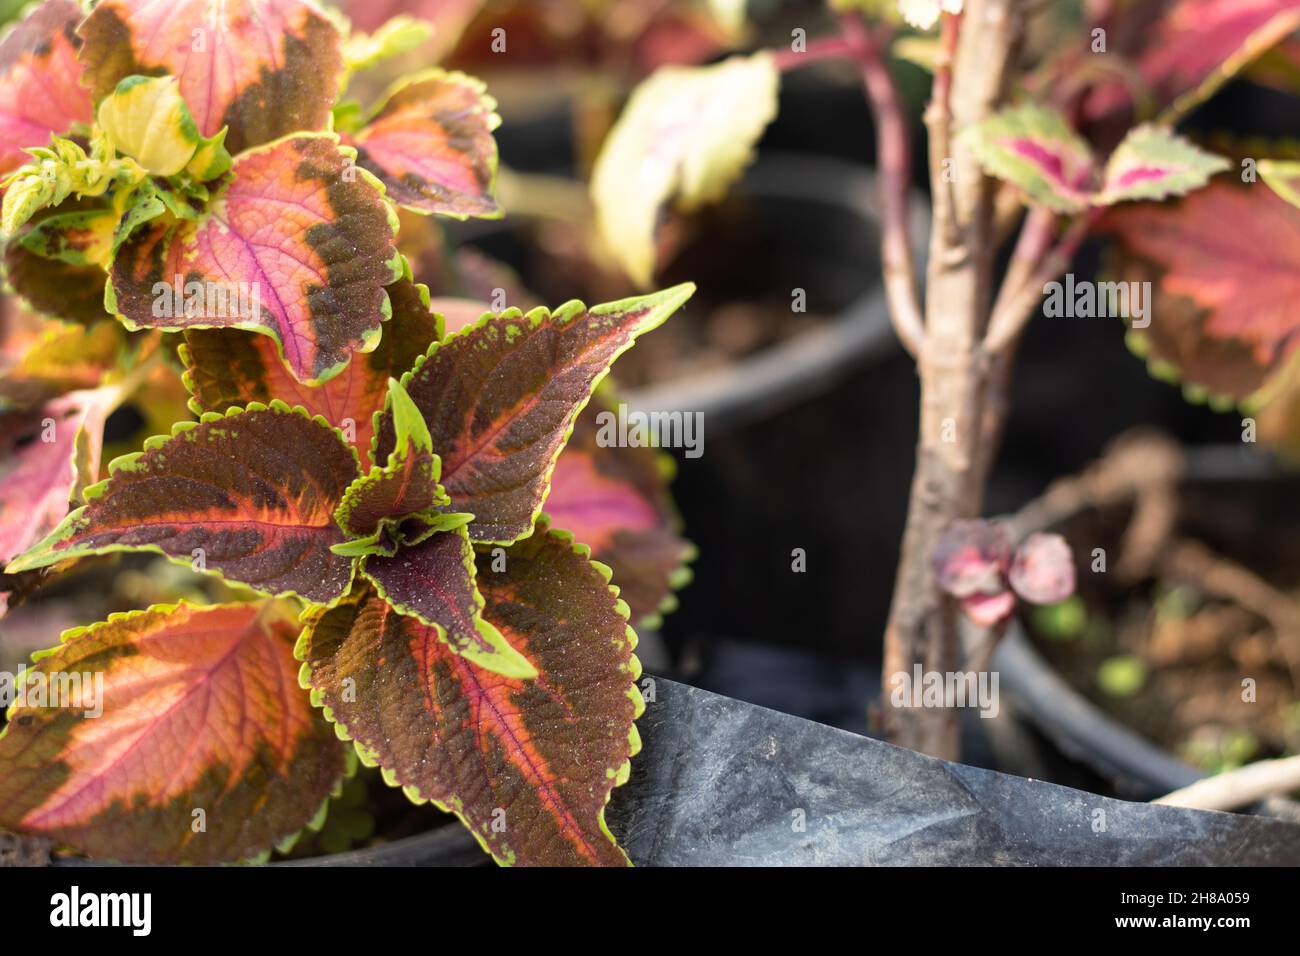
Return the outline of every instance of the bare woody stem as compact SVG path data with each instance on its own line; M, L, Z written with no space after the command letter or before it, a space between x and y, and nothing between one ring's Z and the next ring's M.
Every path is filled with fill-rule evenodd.
M954 708L916 709L889 706L897 675L910 675L917 663L926 671L956 671L960 662L955 605L937 590L929 560L939 535L956 519L977 516L982 508L988 454L985 448L990 387L997 379L995 364L982 347L992 295L993 258L995 247L994 186L953 133L988 116L1001 104L1019 50L1026 0L967 0L961 19L945 14L931 104L926 113L934 218L929 257L923 345L917 362L921 385L920 429L916 463L892 606L886 629L883 672L886 728L896 744L949 759L959 757L958 713Z

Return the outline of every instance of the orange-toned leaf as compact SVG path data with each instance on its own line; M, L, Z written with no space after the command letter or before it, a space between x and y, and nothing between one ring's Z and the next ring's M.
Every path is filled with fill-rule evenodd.
M224 412L228 407L255 402L267 403L278 398L291 405L300 405L335 425L364 456L372 444L374 415L382 409L389 378L403 375L440 335L438 316L429 310L427 289L404 278L386 288L392 307L392 317L383 324L381 341L373 351L357 355L342 372L319 386L304 385L293 378L280 360L275 343L269 336L237 330L187 330L181 354L186 367L185 382L192 395L190 404L195 413L209 411Z
M4 277L31 309L47 317L89 324L110 316L103 305L107 274L101 265L94 262L49 258L30 247L28 242L53 221L80 213L112 215L100 200L70 198L58 207L41 210L4 244ZM93 241L87 232L64 233L68 243Z
M1137 345L1157 369L1175 367L1183 380L1223 396L1240 400L1257 392L1288 362L1300 340L1300 310L1300 212L1262 184L1243 187L1220 181L1171 205L1141 204L1113 211L1105 221L1104 227L1116 233L1128 253L1136 258L1117 279L1155 282L1156 300L1149 304L1149 327L1132 331Z
M526 865L626 865L627 860L604 825L604 808L614 787L626 779L639 742L633 723L643 704L633 683L640 673L625 607L608 589L606 575L567 536L543 530L507 549L505 569L494 571L490 554L479 559L478 582L486 603L483 614L539 672L534 680L512 679L483 670L449 650L433 629L397 611L367 588L310 624L297 648L313 698L355 741L364 762L381 765L389 783L404 787L410 796L453 810L499 862ZM355 681L355 694L343 694L344 679Z
M18 832L47 836L91 856L132 862L208 864L254 858L293 837L317 817L346 770L345 751L294 680L293 642L298 630L292 607L278 602L210 606L157 606L70 631L23 676L24 697L13 708L0 743L0 825ZM36 693L41 684L48 690L43 700Z

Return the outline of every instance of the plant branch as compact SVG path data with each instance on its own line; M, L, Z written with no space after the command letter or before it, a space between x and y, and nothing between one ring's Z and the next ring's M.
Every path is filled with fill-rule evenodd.
M1247 806L1267 798L1300 790L1300 755L1257 762L1198 781L1155 800L1155 804L1210 810L1232 810Z
M843 39L856 52L865 91L875 119L877 160L880 190L882 230L882 271L890 317L899 339L911 355L919 357L924 341L924 327L909 236L908 201L911 178L911 151L906 118L894 79L885 60L886 35L873 36L859 15L847 14L840 18Z
M952 134L987 117L1003 103L1021 48L1025 0L967 0L961 19L945 13L931 102L926 112L934 218L927 275L924 347L917 362L921 383L920 431L906 526L884 644L883 687L891 688L898 673L910 673L917 664L928 672L953 672L960 663L957 607L936 586L930 560L937 539L953 521L978 515L983 506L982 436L986 433L985 409L989 383L989 362L980 349L992 287L995 182L983 174L967 146ZM883 711L890 739L904 747L947 758L959 758L959 713L953 708L915 709L891 706L887 698Z
M1037 206L1026 219L1007 274L992 312L983 347L987 354L996 355L1017 339L1027 323L1036 313L1043 294L1043 288L1066 270L1100 214L1098 209L1078 216L1054 245L1049 246L1056 227L1056 215L1050 211Z
M771 51L772 58L779 71L784 72L836 59L855 59L858 52L852 41L843 36L830 36L810 41L802 51L782 47Z

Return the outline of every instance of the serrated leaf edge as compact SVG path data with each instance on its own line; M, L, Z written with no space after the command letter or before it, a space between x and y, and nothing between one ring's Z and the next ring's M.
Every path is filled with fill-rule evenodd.
M282 838L259 854L239 860L229 861L221 865L261 865L269 860L273 851L287 854L304 834L319 832L326 822L329 808L332 802L341 796L344 783L355 775L359 768L358 756L353 749L343 748L344 770L328 795L304 826ZM72 641L95 630L151 613L169 614L183 607L201 610L222 607L238 606L243 602L227 602L205 605L182 599L175 602L154 604L142 609L111 613L101 621L66 629L60 633L57 645L31 652L30 659L32 665L56 653ZM13 724L13 718L20 705L15 699L5 711L6 723L0 730L0 741L6 736ZM22 667L15 679L16 685L24 682L31 668L29 664ZM116 857L94 857L98 861L108 863L121 863ZM195 865L182 862L182 866Z
M569 441L578 418L610 371L615 361L631 348L642 335L659 327L691 298L696 290L695 283L687 282L644 295L628 297L588 308L580 299L569 300L553 310L540 306L524 313L515 306L499 312L486 312L477 320L432 345L399 380L404 390L426 363L434 357L441 348L461 337L468 337L493 321L523 319L535 330L548 320L553 320L559 325L566 325L584 314L600 315L631 310L648 301L652 301L648 318L642 320L628 337L628 341L613 354L593 380L586 396L570 413L563 437L543 472L545 483L539 502L532 511L529 531L507 540L471 539L474 544L510 545L531 535L544 508L556 462ZM372 434L370 457L373 462L377 459L380 419L376 419ZM382 414L387 414L388 404L386 400Z
M173 424L170 434L150 436L142 444L141 450L120 456L108 462L106 478L84 489L82 500L86 503L73 510L41 541L11 561L5 569L5 573L13 573L45 567L64 560L114 553L156 553L179 565L192 567L192 560L168 554L156 545L109 545L98 548L72 549L57 553L53 550L58 541L66 538L75 522L86 510L91 502L103 495L113 477L120 471L127 470L148 451L163 445L187 431L204 424L251 412L270 411L299 415L330 430L350 453L360 473L360 460L357 451L344 437L340 429L332 425L321 415L313 415L303 406L290 406L280 399L274 399L268 404L252 402L245 406L232 406L224 412L204 412L198 421L184 421ZM295 598L318 604L292 590L272 593L225 575L217 567L205 567L201 572L238 585L264 596L278 598ZM333 607L350 592L356 574L354 562L352 574L342 593L321 606Z
M299 685L309 691L312 704L320 708L326 719L333 725L340 740L352 743L362 764L368 767L379 767L382 778L387 785L401 790L414 805L429 803L445 813L453 813L474 837L481 847L498 865L507 866L514 862L500 860L488 846L486 840L471 827L463 814L455 807L423 795L418 786L399 784L394 773L383 767L374 752L352 737L345 723L337 718L330 707L323 704L323 694L311 686L311 664L305 658L313 624L309 619L313 609L307 609L300 618L305 625L295 646L295 656L302 664L299 674ZM635 722L645 713L646 703L636 682L642 676L642 667L635 651L639 639L630 623L626 627L626 639L630 641L632 652L625 667L631 676L628 694L634 705L633 720L628 734L629 756L616 768L605 768L615 782L598 813L598 822L601 832L617 847L631 866L632 862L609 829L605 816L605 812L614 789L625 784L630 777L631 761L641 750L643 745ZM570 532L546 528L545 533L551 534L568 543L575 554L588 560L605 580L608 589L615 598L615 612L627 622L630 615L629 607L619 596L619 588L609 584L613 572L607 566L591 559L589 546L577 543Z
M378 346L384 322L391 318L392 304L385 288L403 277L400 252L396 252L388 264L392 278L384 286L380 327L363 332L361 345L340 362L321 370L316 378L300 379L285 360L284 345L278 330L252 321L220 324L194 323L178 326L136 323L118 310L112 274L116 253L112 255L106 269L104 300L105 310L131 332L150 329L168 332L183 332L190 329L235 329L268 336L275 343L277 355L285 369L295 380L308 387L318 387L340 374L357 355L371 352ZM203 213L195 224L195 228L201 226L213 207L220 202L237 178L235 167L242 158L273 149L293 139L330 139L340 155L353 161L351 165L367 184L376 190L381 198L395 246L400 226L394 203L387 197L386 186L369 171L355 163L357 152L355 148L342 143L339 134L329 130L315 131L295 131L271 141L244 150L234 157L228 178L211 196Z

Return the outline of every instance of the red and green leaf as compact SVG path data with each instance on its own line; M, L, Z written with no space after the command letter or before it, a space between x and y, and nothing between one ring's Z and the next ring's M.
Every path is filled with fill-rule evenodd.
M1170 196L1181 195L1204 186L1211 176L1228 168L1228 160L1203 151L1184 139L1160 127L1144 125L1132 130L1110 156L1105 169L1101 191L1092 200L1093 205L1109 205L1130 200L1160 200Z
M399 613L413 617L434 630L453 652L496 674L519 679L530 679L538 675L533 665L516 651L495 626L483 617L483 599L476 584L475 554L462 522L449 529L430 534L418 543L398 547L393 555L375 554L365 557L363 574L378 590L380 595Z
M388 408L395 423L396 444L386 464L374 466L368 474L355 480L346 491L335 513L337 524L353 539L377 538L385 524L397 524L403 518L450 503L440 484L440 458L433 452L430 434L419 411L397 380L390 380Z
M80 83L81 69L76 55L80 42L74 30L83 17L80 5L73 0L47 0L33 9L0 40L0 175L29 161L24 149L47 145L50 135L67 133L75 123L90 123L93 117L91 97Z
M350 150L340 147L334 134L302 134L238 155L230 175L198 221L176 220L169 215L141 230L121 247L112 266L108 303L133 328L239 328L272 335L293 377L306 384L318 384L340 373L356 353L377 347L382 322L392 313L384 287L402 276L394 244L396 217L368 176L351 166ZM179 286L182 294L169 294L171 308L159 308L160 293ZM204 291L196 309L182 308L193 299L186 287ZM212 293L224 292L225 306ZM208 309L208 295L217 306Z
M501 212L494 195L498 151L492 134L500 122L494 99L486 94L483 82L463 74L434 70L403 82L390 92L365 127L351 140L357 148L357 161L384 182L390 199L412 210L458 218L499 216Z
M72 392L31 410L0 412L0 562L9 562L51 532L68 514L69 504L78 491L97 478L104 422L121 397L118 388L110 387Z
M655 626L660 613L670 611L675 603L673 592L691 579L687 563L695 556L694 546L680 536L680 523L667 490L673 468L672 458L653 448L601 445L599 412L609 412L607 403L594 400L579 417L570 440L557 461L544 509L549 525L572 533L576 540L591 547L593 558L612 568L614 583L631 609L631 619L637 627Z
M112 213L98 199L69 199L58 207L39 211L4 244L4 275L14 290L35 311L48 317L89 324L110 316L103 305L107 274L93 252L106 240L104 225L110 226L106 237L111 239Z
M154 0L100 0L80 29L84 44L80 54L86 79L97 101L111 93L122 79L132 75L174 75L202 136L209 137L228 126L225 144L232 154L299 131L324 130L336 97L343 67L341 34L335 23L314 4L303 0L177 0L163 4Z
M641 747L633 722L644 706L635 684L641 669L633 653L636 639L626 620L627 608L608 588L608 570L588 559L586 547L575 546L567 535L542 529L507 549L504 570L493 571L491 554L479 558L478 583L487 603L483 614L539 672L532 681L491 674L450 651L434 629L396 611L371 590L363 590L309 624L298 645L303 681L326 713L355 743L364 762L381 766L387 781L418 801L428 800L455 812L498 862L525 865L627 865L627 859L604 824L604 809L613 788L628 779L631 758ZM348 678L355 682L354 693L343 693Z
M48 837L93 857L143 863L220 863L256 858L323 820L326 802L341 782L350 761L328 724L313 711L308 695L295 686L293 644L297 629L291 607L277 602L210 606L160 605L65 633L60 646L39 656L22 680L26 695L9 712L8 726L0 737L0 825L17 832ZM32 700L35 682L71 689L57 701Z
M180 353L185 366L184 381L192 397L189 405L196 414L208 411L222 412L232 406L279 399L326 419L343 433L360 452L367 453L372 445L374 416L382 410L389 379L403 374L442 336L439 316L430 311L428 291L405 277L387 288L393 315L383 324L381 341L373 351L357 355L342 372L321 385L311 386L298 382L283 365L274 342L266 335L238 330L188 330Z
M665 321L695 290L688 283L646 296L589 308L573 301L553 313L541 308L523 315L516 308L488 316L441 342L401 381L428 424L434 448L442 458L442 482L455 510L476 515L468 531L473 541L509 543L529 534L544 502L553 467L577 416L615 359L641 335ZM385 462L395 444L392 417L386 413L378 425L373 460Z
M1144 329L1132 329L1130 338L1160 376L1176 373L1186 382L1228 399L1243 399L1259 393L1286 366L1300 341L1296 303L1300 296L1300 212L1263 185L1243 187L1220 181L1171 205L1141 205L1116 209L1108 215L1102 226L1117 234L1128 256L1115 277L1128 281L1153 281L1156 295L1150 311L1159 318Z
M270 407L255 404L223 414L207 413L199 423L176 424L171 435L147 440L143 451L111 462L108 479L86 490L86 505L69 515L43 542L10 565L10 572L34 569L76 556L138 550L156 551L270 594L296 593L311 601L327 603L346 593L352 577L352 561L331 551L345 536L332 519L335 505L359 471L356 456L327 423L275 401Z
M990 174L1013 184L1035 202L1058 212L1077 212L1085 209L1097 185L1098 174L1089 146L1069 125L1065 118L1055 110L1034 104L1025 104L1004 110L966 129L961 137L982 167Z
M1062 213L1079 213L1088 208L1136 200L1156 200L1185 193L1205 185L1211 176L1229 167L1226 160L1203 151L1165 128L1147 124L1133 129L1111 155L1103 172L1097 167L1087 142L1071 129L1065 117L1053 109L1032 103L1007 109L967 128L962 137L986 172L1019 188L1031 202Z
M1158 109L1177 103L1181 111L1202 100L1276 43L1300 27L1300 0L1162 0L1130 4L1124 9L1113 33L1112 53L1133 61L1143 89ZM1127 106L1132 96L1126 81L1118 81L1096 88L1085 101L1084 112L1089 119L1099 119Z

